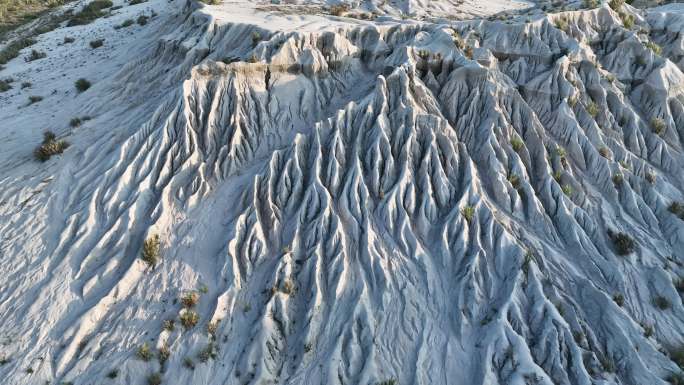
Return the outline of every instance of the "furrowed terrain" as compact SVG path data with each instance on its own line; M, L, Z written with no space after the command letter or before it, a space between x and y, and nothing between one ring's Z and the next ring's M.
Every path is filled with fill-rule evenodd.
M415 21L392 16L459 6L446 3L373 3L375 16L350 18L361 4L337 9L313 3L275 5L236 1L213 5L182 1L115 2L107 14L82 25L67 21L38 36L0 71L0 149L0 377L8 384L460 384L684 385L684 7L673 5L641 10L620 3L501 21L484 19ZM482 16L507 10L503 1ZM86 3L71 3L72 16Z

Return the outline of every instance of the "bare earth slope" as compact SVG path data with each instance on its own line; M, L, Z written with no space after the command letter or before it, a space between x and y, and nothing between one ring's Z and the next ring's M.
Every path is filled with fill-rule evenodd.
M609 7L553 14L522 24L476 20L439 24L393 21L379 22L275 12L241 1L209 6L182 1L152 1L124 7L88 25L58 29L38 37L36 44L8 63L0 78L13 77L12 88L0 94L0 377L8 384L153 384L157 374L165 384L387 384L592 384L665 385L682 372L684 339L684 209L672 204L684 200L684 14L674 5L642 12L625 5L622 16ZM46 129L71 143L64 153L41 163L32 156ZM140 259L145 239L160 238L159 260L153 268ZM112 28L141 15L151 16L147 24ZM47 52L47 58L24 62L31 48ZM89 79L93 86L80 93L73 87L77 78ZM94 49L88 43L100 37L105 45ZM28 95L44 97L29 105Z

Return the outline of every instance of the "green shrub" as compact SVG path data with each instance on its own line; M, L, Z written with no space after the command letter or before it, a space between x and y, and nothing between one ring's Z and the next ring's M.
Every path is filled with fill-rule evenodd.
M513 173L508 176L508 180L511 184L513 188L518 189L520 186L520 177L516 174Z
M659 55L661 54L662 50L662 48L658 45L655 43L651 41L649 41L645 43L646 48L650 49L654 54Z
M348 11L349 11L349 6L346 4L341 4L337 5L334 5L330 6L330 14L334 16L341 16Z
M621 232L615 233L610 232L609 234L613 242L617 254L622 256L632 254L636 249L636 243L630 236L626 234Z
M35 50L32 50L30 55L27 57L25 59L26 62L30 62L41 59L47 57L47 54L43 52Z
M681 345L681 346L671 349L669 353L670 353L670 357L680 368L684 368L684 345Z
M181 297L181 303L184 308L189 309L195 307L199 300L199 294L195 292L189 292L187 293Z
M684 385L684 373L672 373L674 374L670 374L667 378L667 381L672 385Z
M569 30L569 25L567 19L563 18L565 17L559 17L555 22L555 24L556 28L567 33Z
M469 224L473 220L475 212L475 208L472 206L464 206L466 207L462 208L461 213L466 220Z
M152 351L146 342L140 346L136 352L136 356L141 360L147 362L151 360L154 356L153 352Z
M12 89L11 83L12 82L5 79L6 80L0 80L0 92L5 92L11 89Z
M70 127L75 128L80 126L82 122L80 118L76 117L74 118L72 118L69 123Z
M520 152L523 148L524 146L524 142L518 136L514 136L510 141L512 147L515 152Z
M396 379L390 378L392 379L388 379L381 381L378 382L377 385L398 385L398 381Z
M680 295L684 294L684 277L680 278L678 278L674 283L674 285L676 289L680 294Z
M599 111L598 106L595 102L591 101L586 107L587 112L593 117L595 117L598 115Z
M97 40L90 41L90 43L89 44L92 49L95 49L103 46L104 40L105 39L95 39Z
M215 359L217 356L216 348L215 344L210 342L207 346L198 353L198 360L203 363L208 361L211 359Z
M612 178L613 183L616 185L622 185L624 178L623 174L621 173L615 173Z
M161 365L163 366L170 356L171 352L169 347L166 343L159 348L159 349L157 357Z
M616 304L621 307L624 305L624 297L622 294L618 293L613 296L613 299Z
M149 19L149 17L144 15L140 15L137 19L137 25L138 23L141 27L142 26L146 25Z
M153 267L158 263L160 256L160 240L159 235L155 234L143 241L143 248L141 254L141 259L145 262L151 267Z
M32 104L39 102L43 100L43 97L41 96L30 96L28 97L29 101L29 105Z
M83 25L88 24L97 19L105 15L105 13L101 10L112 7L113 3L109 0L96 0L91 2L85 6L77 13L72 16L68 22L66 26L72 26Z
M131 19L126 19L126 20L122 22L123 23L118 26L114 28L126 28L135 24L135 21Z
M26 48L36 43L36 41L32 38L22 38L16 40L8 45L0 51L0 65L4 65L11 60L17 57L22 49Z
M664 120L660 118L653 118L650 123L651 123L651 128L654 133L658 135L660 135L665 132L666 126L666 124Z
M258 31L254 31L251 35L252 42L252 46L255 48L262 39L261 35Z
M681 219L684 220L684 203L676 202L678 201L673 201L668 207L668 211L676 215Z
M163 329L168 331L171 332L175 330L175 320L172 319L168 319L163 321L162 326Z
M155 372L155 373L150 374L147 378L147 384L150 385L161 385L162 383L162 377L160 373Z
M562 189L563 193L567 196L571 196L573 192L573 189L571 185L567 184L566 184L564 185L563 185L561 189Z
M591 9L597 8L600 4L599 0L583 0L583 2L584 8Z
M633 15L622 12L619 13L619 14L625 28L628 29L632 29L634 26L635 22L635 18Z
M671 304L669 300L665 297L661 296L656 296L653 301L654 305L658 308L662 310L666 310L670 308Z
M69 147L69 143L63 140L56 140L56 135L49 131L45 131L42 144L34 150L34 157L38 160L42 162L49 160L51 156L58 154L62 154L65 149Z
M129 5L135 5L147 2L149 0L130 0L129 3Z
M183 361L183 366L188 369L193 370L195 369L195 365L193 360L189 357L185 357Z
M190 329L197 325L199 321L199 315L195 312L191 310L186 310L181 314L180 319L180 321L183 326L186 330Z
M611 0L609 1L609 5L613 10L617 11L622 8L622 7L624 4L624 0Z
M63 44L69 44L74 42L75 40L74 38L67 36L65 36L63 40Z
M644 329L644 336L647 338L651 337L654 333L654 329L652 325L644 324L646 325L642 325Z
M106 377L110 379L114 379L118 377L119 371L118 369L112 369L107 373Z
M28 88L32 86L32 83L30 82L22 82L21 85L21 89L23 89Z
M79 78L75 83L75 85L76 89L80 92L83 92L90 88L91 84L87 79L83 78Z

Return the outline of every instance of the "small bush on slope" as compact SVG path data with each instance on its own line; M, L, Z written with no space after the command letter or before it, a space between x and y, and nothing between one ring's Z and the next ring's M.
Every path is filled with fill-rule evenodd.
M12 88L11 83L11 81L5 80L0 79L0 92L5 92L11 89Z
M170 357L171 353L169 346L165 343L159 348L158 355L157 359L158 358L160 365L164 365L168 359Z
M8 45L0 51L0 65L5 64L11 60L19 56L19 52L23 49L32 45L36 43L35 39L29 38L23 38L15 41Z
M160 373L152 373L154 374L150 374L147 378L147 384L150 385L161 385L162 383L162 377Z
M684 220L684 203L673 201L668 208L668 212L669 211Z
M593 101L589 103L586 108L587 112L593 117L595 117L597 116L599 111L598 106L595 102L593 102Z
M651 126L652 130L655 134L660 135L665 131L666 127L666 125L663 119L659 118L655 118L651 120Z
M466 221L470 223L473 220L475 212L475 208L471 206L465 206L461 211L462 214Z
M662 310L666 310L670 308L671 306L671 302L666 298L662 296L656 296L653 301L655 306Z
M143 242L143 249L141 253L141 259L151 267L154 267L158 262L160 258L160 240L159 236L155 234L148 238Z
M181 296L181 302L184 308L188 309L192 308L198 303L199 299L199 294L195 292L188 292L190 293L186 293L182 298Z
M90 42L89 44L91 48L95 49L100 47L103 46L104 40L105 39L99 39L91 41Z
M146 362L151 360L154 356L154 355L147 343L143 343L138 349L136 353L136 356L141 360Z
M676 348L675 348L670 351L670 356L673 362L674 361L680 368L684 369L684 345L682 345Z
M72 16L72 17L67 24L67 26L72 26L83 25L88 24L97 19L105 15L105 14L102 10L110 7L114 4L109 0L95 0L83 7L81 11Z
M79 78L75 83L75 85L76 89L80 92L83 92L90 88L91 84L87 79L83 78Z
M41 59L47 57L47 54L43 52L35 50L32 50L30 55L27 57L25 59L26 62L30 62Z
M612 232L609 234L613 242L617 254L622 256L632 254L636 249L636 242L628 235L621 232L613 234Z
M610 0L609 5L613 10L617 11L622 8L622 7L624 4L624 0Z
M667 377L667 381L672 385L684 385L684 373L679 373L675 374L671 374L671 375Z
M44 136L42 144L34 150L34 157L38 160L42 162L49 160L51 156L62 153L69 145L69 143L63 140L56 140L55 134L49 131L44 132Z
M386 379L388 380L381 381L376 384L378 385L398 385L398 381L395 379Z
M195 366L194 362L190 357L186 357L183 361L183 366L188 369L193 370L195 369Z
M186 310L181 314L180 319L181 324L183 325L186 330L192 328L198 324L199 320L199 315L195 312L190 310Z

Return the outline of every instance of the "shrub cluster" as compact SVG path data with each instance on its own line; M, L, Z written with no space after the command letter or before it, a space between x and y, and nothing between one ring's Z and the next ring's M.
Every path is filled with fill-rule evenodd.
M631 254L635 251L637 246L635 241L628 235L624 233L620 232L616 233L609 232L609 236L610 236L612 240L617 253L617 254L622 256Z
M36 159L42 162L49 160L51 156L58 154L62 154L65 149L69 147L69 143L64 140L56 140L56 135L49 131L45 131L42 144L34 150L34 155Z
M0 66L19 56L19 52L23 49L29 47L37 42L32 38L22 38L17 40L16 40L9 44L3 49L0 52Z

